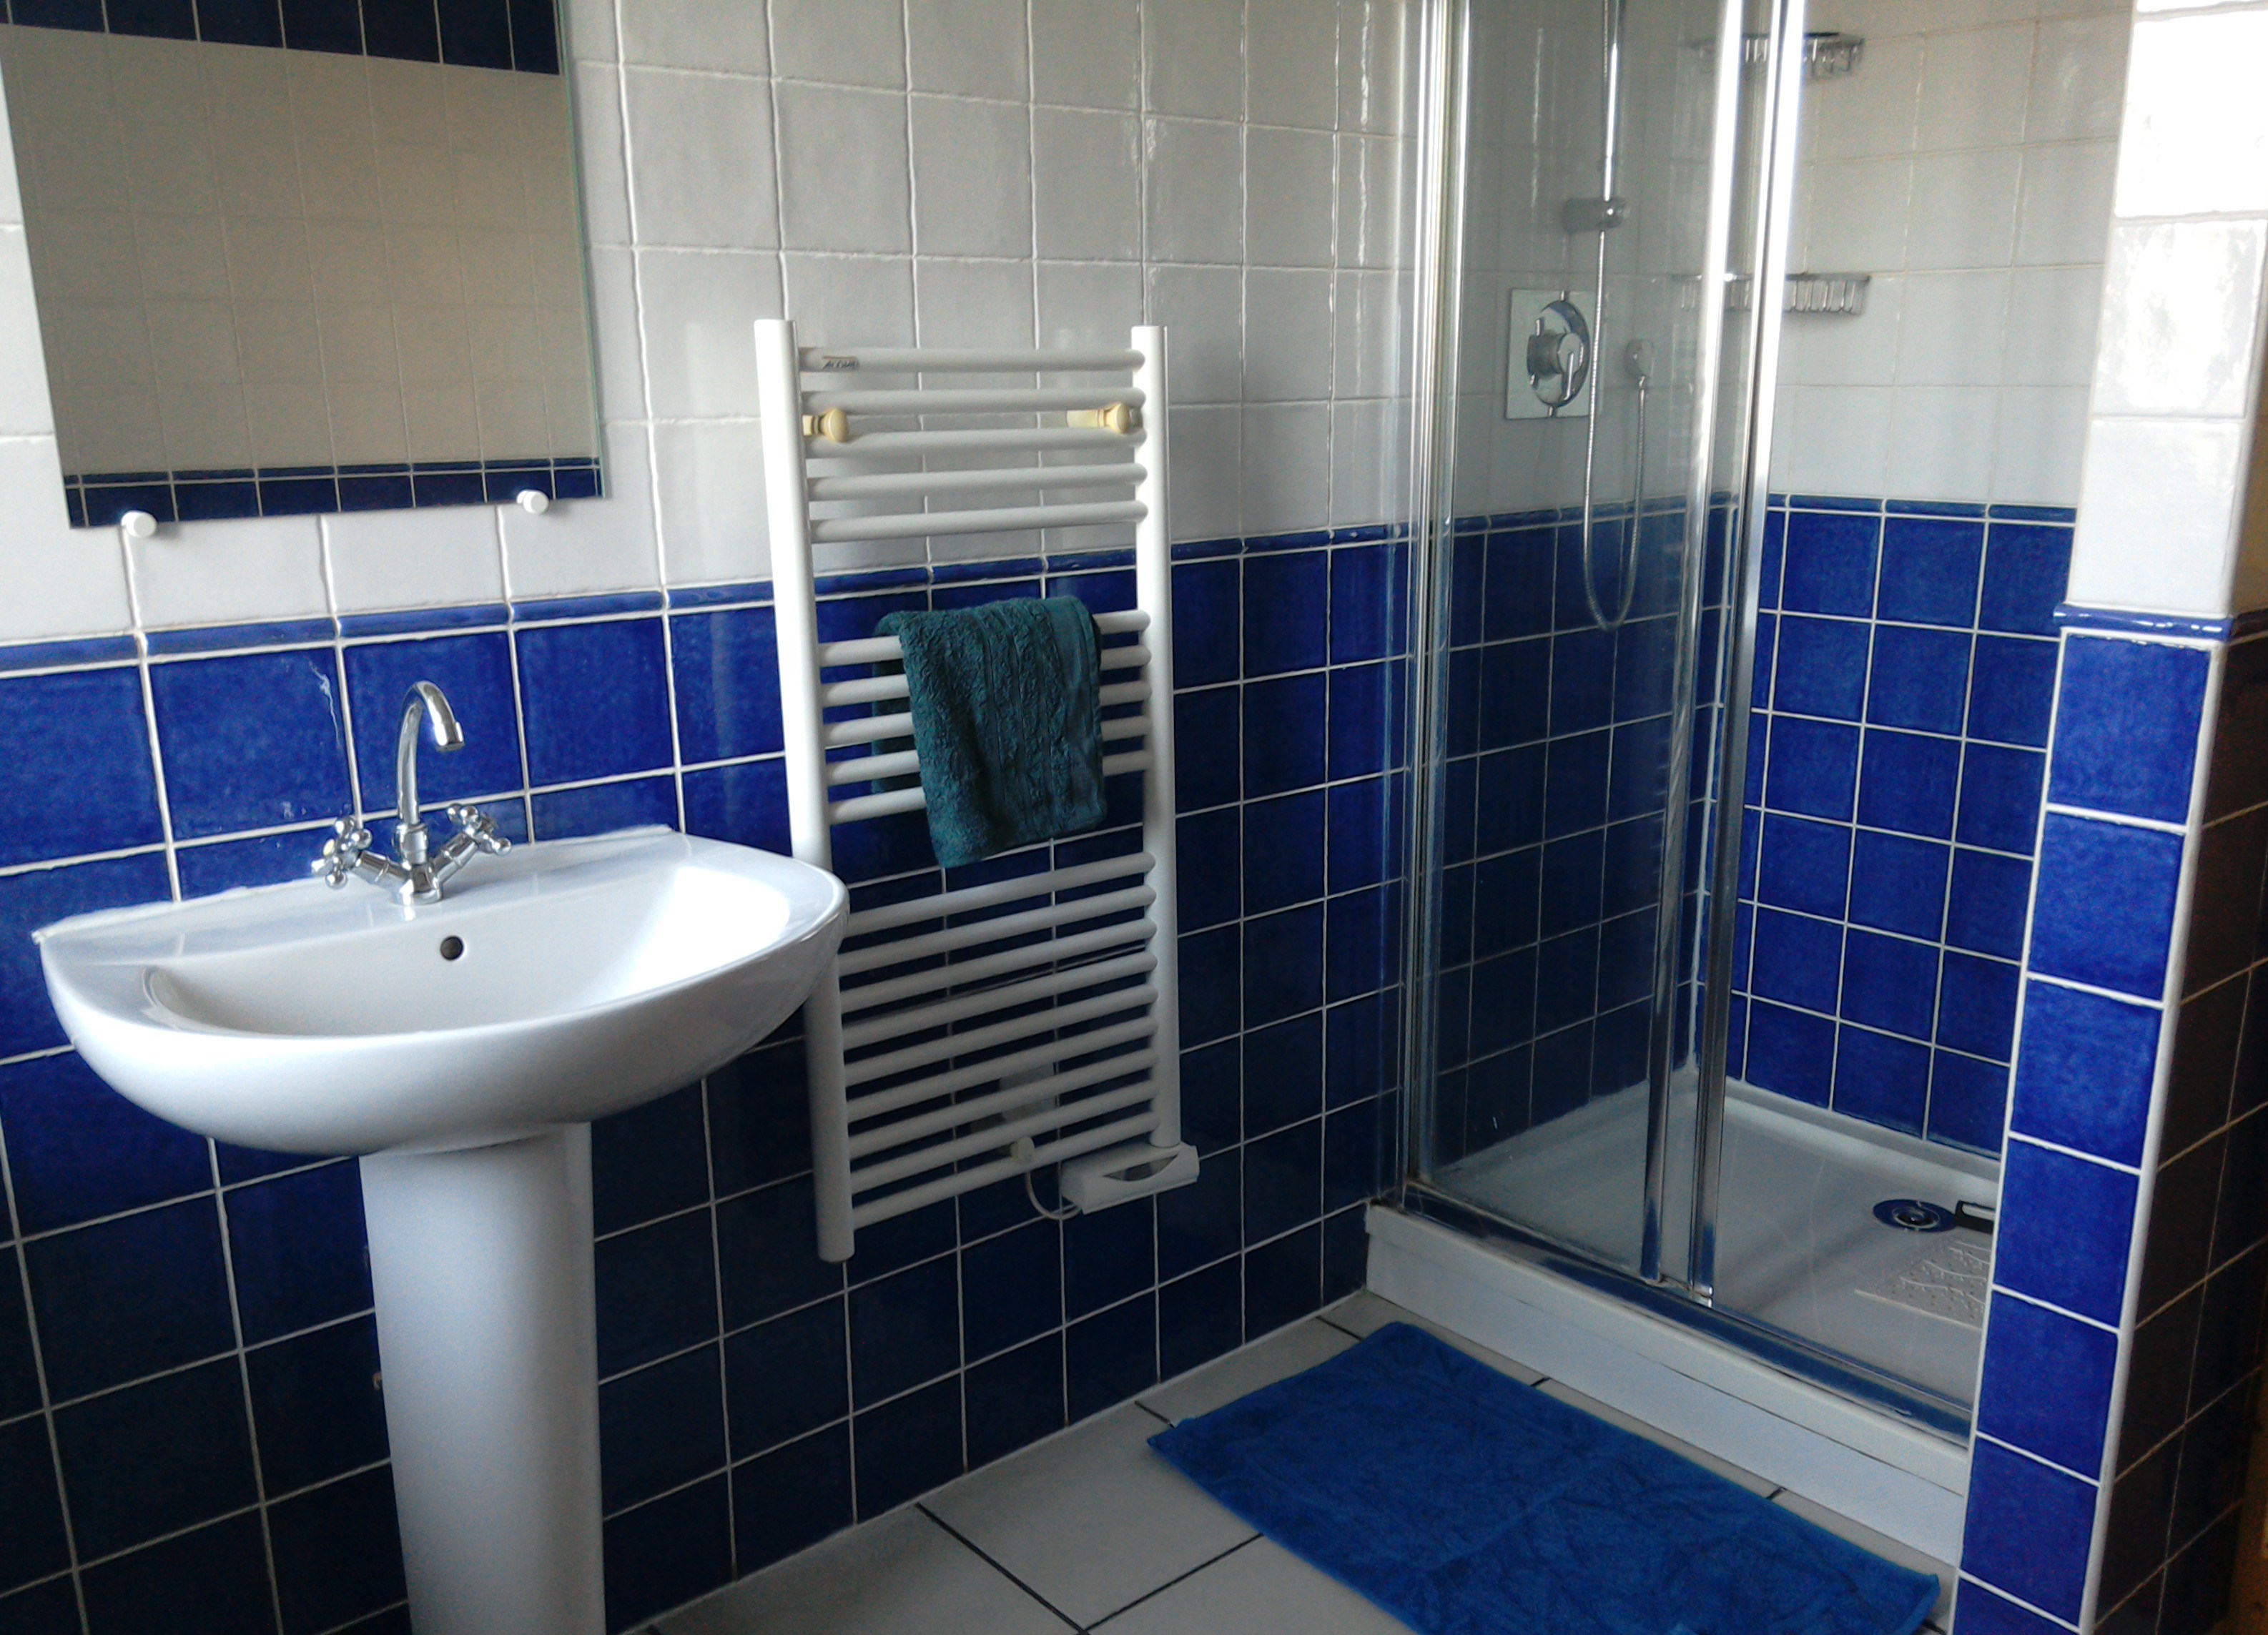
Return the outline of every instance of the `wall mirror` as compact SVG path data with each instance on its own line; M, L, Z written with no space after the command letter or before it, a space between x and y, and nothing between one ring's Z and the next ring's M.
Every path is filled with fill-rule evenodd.
M134 509L176 520L509 501L529 488L562 498L599 492L594 382L570 109L553 0L13 0L0 31L0 59L68 503L75 524L105 526Z

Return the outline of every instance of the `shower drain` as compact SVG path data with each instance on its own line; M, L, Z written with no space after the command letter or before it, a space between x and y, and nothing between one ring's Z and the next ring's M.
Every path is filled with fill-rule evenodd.
M1956 1222L1954 1212L1935 1204L1913 1198L1892 1198L1881 1201L1874 1207L1874 1216L1885 1225L1914 1233L1940 1233L1951 1230Z

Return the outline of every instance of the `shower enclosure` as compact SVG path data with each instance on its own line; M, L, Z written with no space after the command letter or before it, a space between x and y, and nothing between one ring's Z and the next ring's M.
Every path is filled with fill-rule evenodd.
M1896 641L1873 634L1893 547L1815 550L1810 510L1796 529L1804 561L1830 579L1865 555L1865 601L1800 621L1778 615L1792 511L1771 481L1788 309L1828 324L1864 308L1867 271L1798 260L1799 132L1816 89L1868 71L1861 34L1807 25L1805 0L1461 0L1441 8L1428 71L1435 106L1421 243L1418 472L1417 812L1404 1051L1411 1099L1402 1207L1494 1241L1950 1436L1968 1428L1989 1268L2004 1068L1938 1035L1950 833L1942 845L1899 817L1896 743L1833 699ZM1857 895L1889 868L1912 923L1885 929ZM1819 499L1817 515L1881 527L1890 501ZM1780 630L1830 656L1773 667ZM1958 495L1927 494L1914 514L1937 518Z

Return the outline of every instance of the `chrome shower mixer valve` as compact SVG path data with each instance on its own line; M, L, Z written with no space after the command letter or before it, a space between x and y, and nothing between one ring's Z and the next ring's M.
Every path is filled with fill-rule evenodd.
M363 879L393 893L404 903L438 902L444 884L477 854L498 855L512 846L491 817L472 804L452 804L446 808L446 818L458 830L435 851L430 849L430 830L419 814L416 761L421 723L430 717L435 745L446 754L463 748L464 734L445 695L433 682L420 681L406 690L397 746L396 780L397 796L396 858L389 858L373 851L372 832L351 817L341 817L310 869L333 888L342 887L350 877Z

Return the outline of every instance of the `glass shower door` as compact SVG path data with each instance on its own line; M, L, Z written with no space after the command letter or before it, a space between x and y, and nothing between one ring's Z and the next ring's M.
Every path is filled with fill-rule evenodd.
M1697 1141L1708 1139L1695 1089L1711 811L1732 506L1747 448L1756 358L1753 301L1770 78L1759 44L1782 8L1722 0L1469 0L1452 237L1457 320L1440 374L1455 417L1438 498L1431 664L1427 924L1432 1103L1420 1117L1415 1167L1421 1181L1530 1234L1651 1279L1686 1278Z

